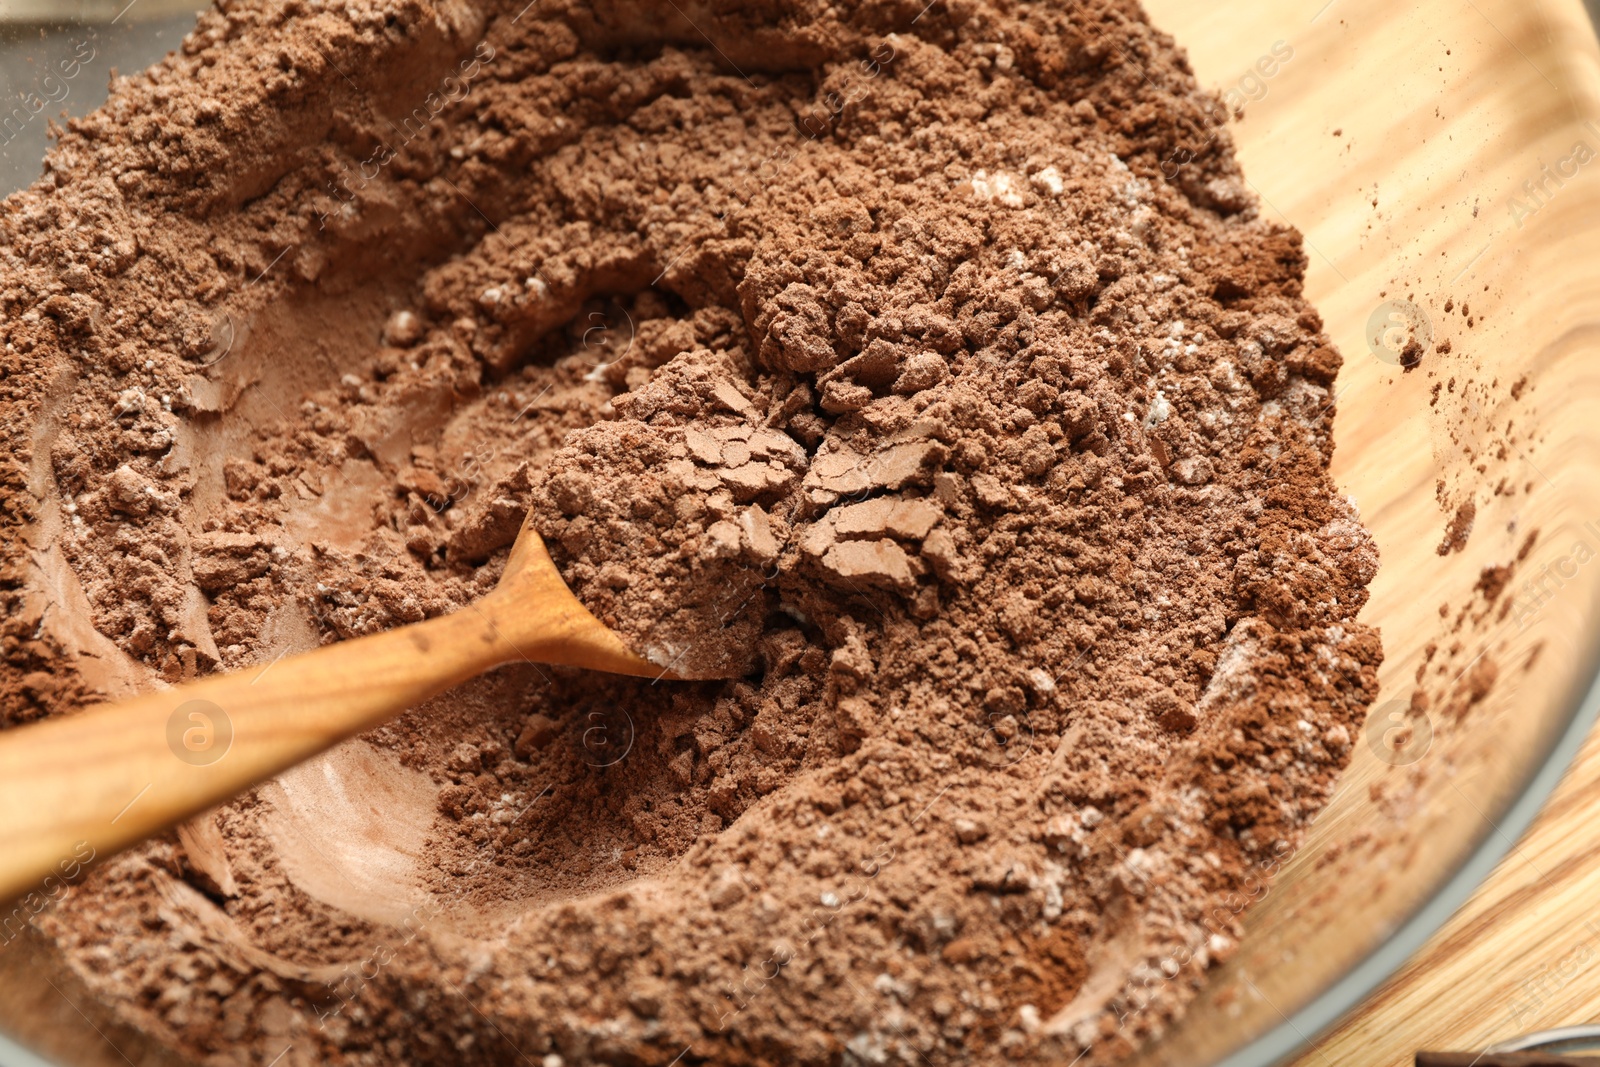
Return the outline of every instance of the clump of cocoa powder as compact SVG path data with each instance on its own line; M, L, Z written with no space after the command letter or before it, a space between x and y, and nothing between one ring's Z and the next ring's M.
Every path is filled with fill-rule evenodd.
M1377 634L1354 620L1377 563L1372 542L1327 476L1337 355L1303 295L1299 235L1261 217L1238 172L1220 108L1133 3L1094 0L1075 6L753 3L692 23L675 4L473 3L436 11L401 0L356 0L336 12L246 0L205 15L182 50L65 132L45 180L0 208L6 632L0 683L12 722L165 677L173 680L458 609L490 589L529 507L566 578L595 612L662 663L697 661L732 680L693 684L606 678L521 664L469 683L336 754L351 812L381 795L390 852L296 814L295 792L271 784L196 825L110 862L33 924L93 999L85 1007L181 1057L317 1063L680 1062L997 1061L1035 1056L1108 1063L1166 1027L1240 936L1239 891L1275 871L1329 795L1376 688ZM326 835L383 860L376 888L323 874Z

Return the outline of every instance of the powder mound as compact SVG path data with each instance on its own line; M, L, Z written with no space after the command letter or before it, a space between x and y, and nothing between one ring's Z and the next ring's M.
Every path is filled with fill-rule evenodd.
M161 839L89 868L70 900L25 917L96 1023L147 1041L152 1061L360 1064L565 1063L1114 1062L1167 1029L1241 937L1254 901L1330 796L1376 689L1378 634L1356 621L1378 562L1372 541L1328 477L1338 355L1304 296L1300 235L1261 216L1237 167L1220 110L1133 3L907 5L754 0L693 21L672 1L233 3L205 14L181 49L64 132L40 183L0 205L0 691L7 724L206 671L264 667L279 655L464 608L492 588L527 513L584 603L655 661L731 677L696 684L613 678L518 663L489 674Z
M543 531L568 585L603 622L623 636L637 652L663 668L690 678L740 677L755 668L758 642L772 601L766 583L777 562L782 526L776 531L769 511L798 485L807 456L787 434L760 425L750 401L734 386L735 372L702 351L675 356L640 390L612 400L623 417L571 434L533 489L535 527Z

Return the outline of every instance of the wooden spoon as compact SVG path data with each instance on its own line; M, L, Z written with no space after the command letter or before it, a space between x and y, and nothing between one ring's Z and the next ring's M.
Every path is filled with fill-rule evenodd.
M206 809L477 674L516 660L573 666L639 677L681 679L637 655L585 608L563 582L538 533L525 521L498 586L481 601L459 612L246 669L0 733L0 899L52 899L79 876L86 865Z

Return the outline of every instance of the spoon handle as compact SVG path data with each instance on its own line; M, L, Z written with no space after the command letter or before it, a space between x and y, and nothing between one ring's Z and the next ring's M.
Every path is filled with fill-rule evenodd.
M27 906L57 896L95 861L231 797L261 781L480 672L521 655L495 623L488 601L452 614L247 668L0 733L0 901L22 896ZM0 941L15 935L13 930L0 930Z

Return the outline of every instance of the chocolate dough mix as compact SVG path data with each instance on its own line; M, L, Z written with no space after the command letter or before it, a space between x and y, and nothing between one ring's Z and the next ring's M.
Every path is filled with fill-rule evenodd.
M101 1020L188 1061L219 1064L992 1062L1049 1057L1111 1063L1168 1026L1240 934L1240 921L1328 797L1376 688L1377 634L1354 620L1377 564L1373 543L1327 477L1337 356L1301 291L1305 261L1297 233L1262 217L1236 166L1220 108L1134 2L734 3L234 0L203 16L182 49L63 132L40 183L0 205L5 720L13 724L218 669L268 669L277 656L458 609L491 589L529 508L566 579L595 613L660 662L709 665L739 676L729 683L652 683L518 663L473 682L157 841L90 864L68 898L30 915L26 938L60 962Z

